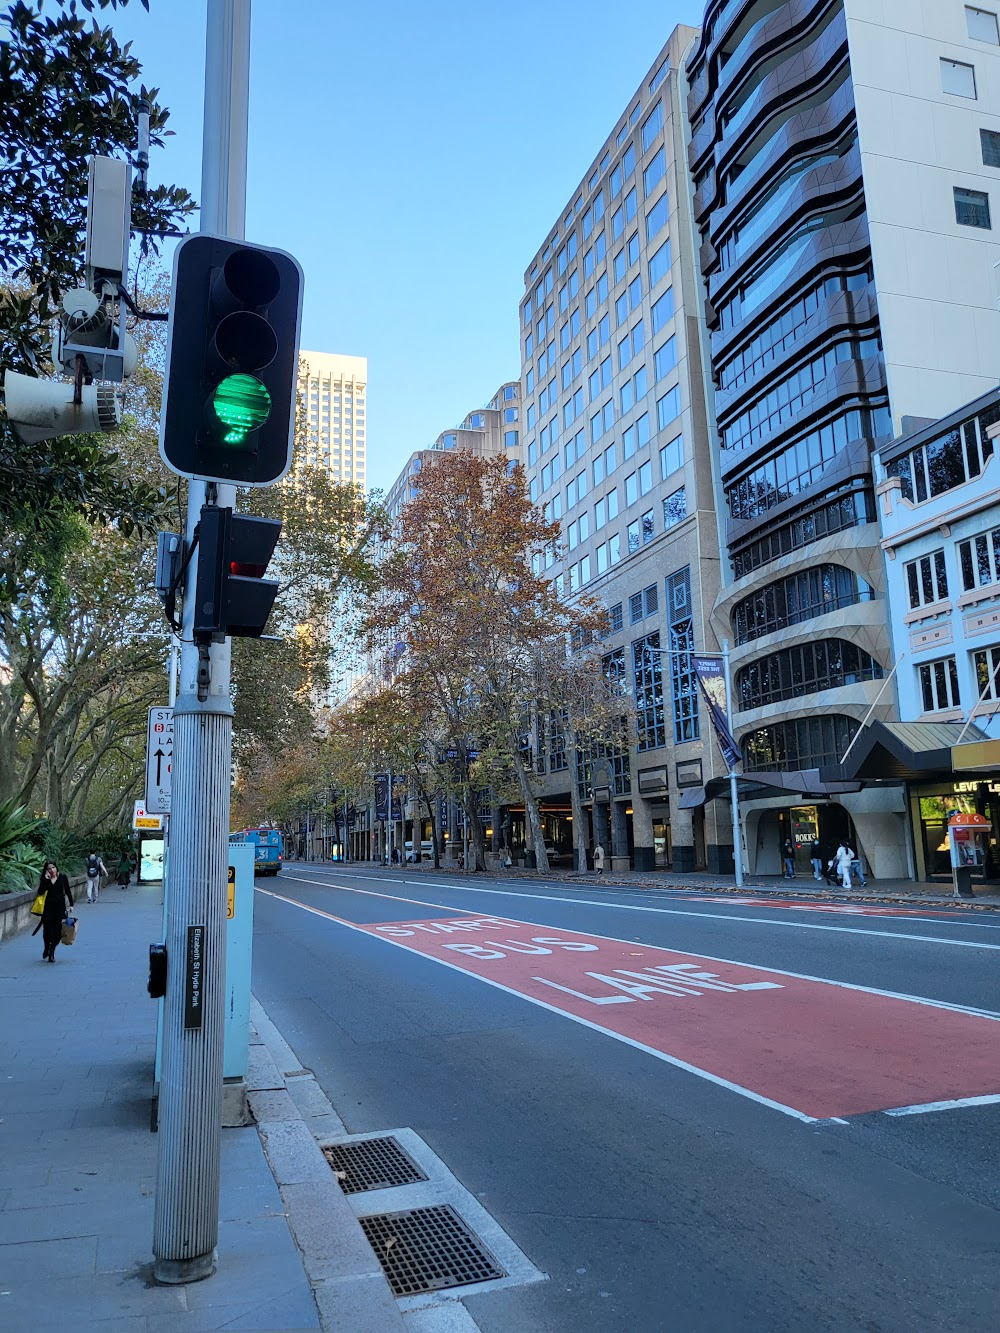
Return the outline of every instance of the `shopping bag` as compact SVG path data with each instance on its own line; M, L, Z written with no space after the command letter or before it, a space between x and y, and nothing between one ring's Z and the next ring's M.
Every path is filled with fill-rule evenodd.
M40 916L43 914L47 895L47 889L37 894L30 910L32 915Z
M72 945L75 941L77 929L77 918L70 916L63 920L61 931L61 943L64 945Z

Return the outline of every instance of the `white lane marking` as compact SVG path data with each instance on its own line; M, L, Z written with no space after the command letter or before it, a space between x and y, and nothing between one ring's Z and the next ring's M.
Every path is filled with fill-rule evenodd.
M778 927L850 933L896 940L905 940L996 951L1000 951L1000 944L958 940L912 934L901 931L886 931L853 926L842 926L825 923L788 921L772 918L759 918L722 913L697 912L627 903L615 903L545 894L530 894L432 882L429 887L441 887L449 890L515 898L588 905L613 909L658 914L694 916L700 919L717 919L762 924ZM307 882L354 891L350 886L336 885L327 880L312 880ZM299 879L303 877L286 874L286 878ZM463 911L449 906L447 910ZM442 904L428 904L435 906L447 906ZM414 881L392 881L407 883Z
M885 1110L883 1114L894 1117L911 1115L983 1105L1000 1103L1000 1094L992 1094L945 1101L941 1101L902 1107Z
M482 975L474 973L433 955L420 953L387 936L377 935L361 926L324 911L268 890L257 887L256 891L334 922L366 936L403 949L412 957L424 958L456 972L466 978L483 983L620 1042L762 1105L778 1111L806 1124L817 1124L819 1120L698 1067L600 1025L592 1020L576 1015ZM829 1118L823 1118L822 1123L830 1123Z
M648 947L659 948L708 961L742 967L751 967L759 971L894 999L1000 1021L1000 1013L980 1008L826 978L779 968L705 954L688 949L654 944L646 941ZM467 910L434 901L423 900L336 884L326 880L313 880L298 876L288 876L300 881L351 893L441 909L452 914L468 914ZM509 918L544 930L552 928L545 923L525 921L522 917ZM598 937L622 943L631 944L637 941L608 935L601 932ZM339 922L343 919L319 909L308 908ZM303 907L308 906L293 899L286 899ZM267 890L257 889L266 894Z

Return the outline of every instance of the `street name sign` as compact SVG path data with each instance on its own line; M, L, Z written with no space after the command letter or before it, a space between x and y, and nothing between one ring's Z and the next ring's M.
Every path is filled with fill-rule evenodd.
M173 742L173 710L169 707L151 707L148 711L148 726L147 730L145 808L147 814L170 814L170 808Z

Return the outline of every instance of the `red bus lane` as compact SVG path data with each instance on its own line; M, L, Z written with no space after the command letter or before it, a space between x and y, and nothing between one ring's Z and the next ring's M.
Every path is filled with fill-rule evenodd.
M801 1119L823 1119L1000 1094L1000 1021L982 1015L844 985L647 945L490 916L460 916L408 922L350 925L526 997Z

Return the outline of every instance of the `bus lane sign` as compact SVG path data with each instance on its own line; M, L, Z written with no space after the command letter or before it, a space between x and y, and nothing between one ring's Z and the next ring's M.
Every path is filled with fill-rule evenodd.
M1000 1022L987 1016L922 1000L654 946L499 917L465 916L353 926L517 994L803 1120L839 1119L850 1115L1000 1093Z

